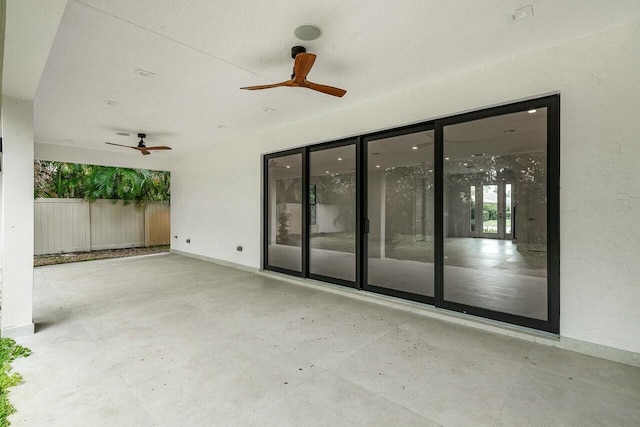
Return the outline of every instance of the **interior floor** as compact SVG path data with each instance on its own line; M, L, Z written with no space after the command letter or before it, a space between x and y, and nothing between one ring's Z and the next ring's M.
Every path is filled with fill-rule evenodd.
M512 314L543 320L547 319L546 253L520 253L511 241L505 240L474 238L446 238L445 243L445 281L444 294L445 300ZM434 296L434 280L433 263L389 258L369 258L368 284L428 296ZM322 249L311 249L311 273L355 281L355 254ZM300 248L281 245L270 245L269 260L274 265L295 269L300 269Z
M84 426L89 425L225 426L270 425L344 426L361 425L445 426L456 425L492 426L537 425L640 425L640 368L625 365L437 320L270 278L172 254L125 259L96 261L36 268L34 293L37 334L17 340L34 351L30 357L13 362L25 381L10 390L17 412L9 417L12 425Z

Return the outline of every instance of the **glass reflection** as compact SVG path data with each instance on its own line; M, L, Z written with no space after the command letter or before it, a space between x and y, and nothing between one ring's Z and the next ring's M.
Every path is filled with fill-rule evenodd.
M368 143L368 187L367 208L370 225L368 238L368 283L372 285L420 295L433 296L433 268L434 246L433 238L434 216L433 131L427 131L376 140Z
M269 187L268 198L268 265L300 272L302 271L302 244L301 240L302 230L302 188L301 184L302 154L296 154L287 156L268 159L267 169Z
M444 300L547 321L547 198L546 107L532 114L526 111L448 126L444 128L445 149L444 188L444 221L445 241Z
M310 273L355 282L356 218L356 203L355 144L340 147L310 152L310 246L309 265Z

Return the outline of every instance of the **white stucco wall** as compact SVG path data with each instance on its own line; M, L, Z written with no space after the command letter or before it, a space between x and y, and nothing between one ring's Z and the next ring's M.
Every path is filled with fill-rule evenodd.
M2 337L18 336L33 333L32 312L33 288L33 255L34 251L33 158L34 147L33 124L33 103L29 100L3 96L2 101L3 170L2 185L2 202L0 243L3 247L2 254Z
M261 153L315 143L556 92L561 94L561 336L640 353L640 229L637 218L640 207L640 192L637 182L640 160L640 119L640 21L601 34L447 78L438 82L378 99L314 119L289 125L182 158L172 170L172 234L180 236L171 243L176 249L254 267L260 267L261 195ZM243 245L243 252L235 251L236 245Z

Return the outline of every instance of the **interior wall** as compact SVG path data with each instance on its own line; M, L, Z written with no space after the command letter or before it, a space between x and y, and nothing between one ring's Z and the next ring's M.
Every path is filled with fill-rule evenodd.
M292 124L213 148L207 153L198 152L179 159L172 173L172 230L177 239L172 239L172 248L253 267L260 267L261 241L261 154L378 130L561 91L561 335L567 337L640 353L640 267L636 259L640 251L640 229L637 225L636 212L640 211L640 198L637 188L636 172L640 159L637 137L640 132L640 99L637 95L637 83L640 79L640 21L613 30L447 78L432 84L397 93L309 120ZM245 248L242 252L235 251L238 244Z

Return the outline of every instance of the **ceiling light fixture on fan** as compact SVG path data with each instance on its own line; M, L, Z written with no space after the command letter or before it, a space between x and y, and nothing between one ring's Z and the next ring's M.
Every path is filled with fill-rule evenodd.
M270 159L268 163L268 167L271 168L290 169L290 165L281 166L276 160L272 159Z
M295 59L293 73L290 80L283 82L274 84L254 86L239 88L246 90L258 90L279 87L301 87L310 89L341 98L346 92L346 90L330 86L310 82L306 78L312 67L316 58L316 54L307 53L305 48L301 46L294 46L291 51L291 56Z
M105 142L105 144L123 147L129 148L140 151L144 155L149 155L151 150L170 150L173 148L166 146L152 146L148 147L145 145L144 138L146 138L146 134L142 133L138 133L138 137L140 140L137 146L131 146L113 143L109 142Z

